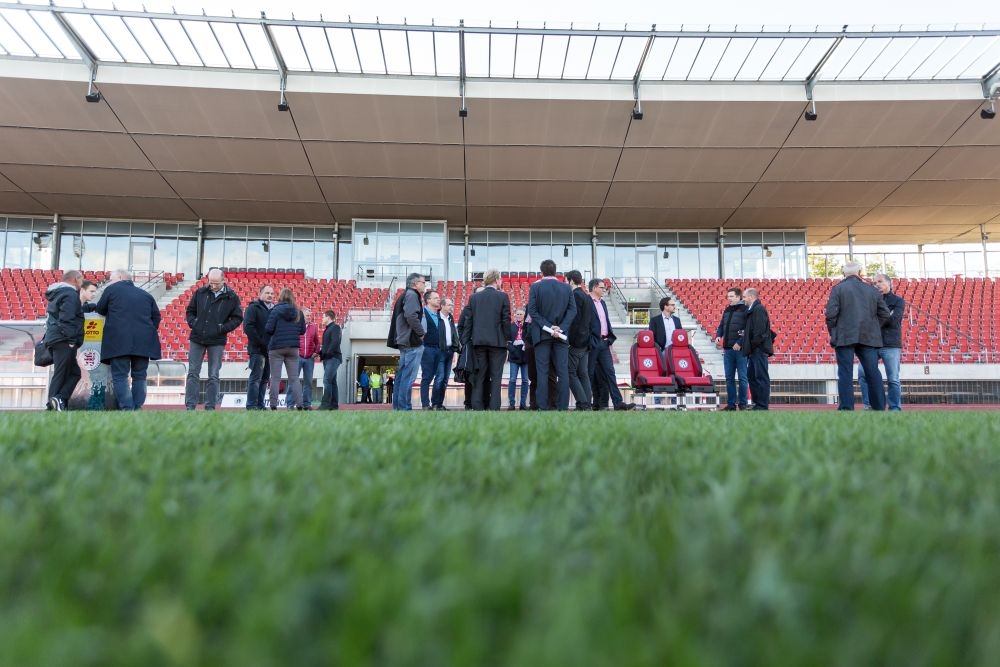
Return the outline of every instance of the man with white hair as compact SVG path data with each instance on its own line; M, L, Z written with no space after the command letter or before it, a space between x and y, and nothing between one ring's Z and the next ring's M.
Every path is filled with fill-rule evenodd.
M150 359L161 359L161 347L158 332L161 315L155 300L148 292L134 285L131 274L122 268L111 272L110 281L97 304L96 312L106 317L101 348L101 362L110 364L112 384L119 410L141 410L146 398L147 372ZM131 374L131 387L128 381Z
M861 265L855 261L849 261L843 266L844 279L832 289L825 311L826 322L830 335L830 345L835 348L838 370L839 410L853 411L855 406L853 372L853 363L856 355L863 368L867 383L870 403L873 410L880 411L885 410L885 397L881 374L878 368L878 349L884 345L881 328L890 318L890 312L879 290L861 280Z
M208 381L204 402L205 410L214 410L218 402L219 377L227 336L243 322L243 314L239 297L234 291L226 286L224 273L215 267L208 272L208 284L195 291L186 310L186 319L191 330L190 337L189 362L185 393L185 405L187 410L195 410L199 401L201 365L207 354L208 360Z

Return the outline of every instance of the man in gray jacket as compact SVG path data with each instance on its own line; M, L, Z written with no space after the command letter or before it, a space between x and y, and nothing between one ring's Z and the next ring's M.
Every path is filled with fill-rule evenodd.
M878 365L878 349L883 346L881 326L890 319L890 313L879 291L861 280L861 265L854 261L849 261L843 267L845 278L832 289L825 311L826 321L831 338L829 343L837 351L839 410L853 411L855 405L853 375L853 363L856 355L864 370L868 386L870 402L873 410L882 411L885 407L885 394Z
M422 309L422 294L424 290L425 280L424 276L418 273L411 273L407 278L407 286L394 305L386 346L398 349L400 354L398 368L395 379L395 389L393 395L393 410L412 410L411 395L412 385L419 369L423 351L422 339L425 333L421 323Z

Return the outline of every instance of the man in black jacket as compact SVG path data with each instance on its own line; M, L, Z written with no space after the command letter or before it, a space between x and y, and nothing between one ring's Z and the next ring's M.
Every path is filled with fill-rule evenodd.
M77 355L84 336L84 317L79 292L84 277L79 270L69 270L64 273L63 280L49 286L44 294L48 302L44 340L53 357L53 370L49 386L47 402L47 410L63 411L81 377L81 373L77 360Z
M270 375L268 348L270 335L264 330L271 310L274 306L275 289L269 285L264 285L259 292L259 298L250 302L245 310L243 324L248 343L248 364L250 372L247 389L246 410L265 410L264 397Z
M462 332L462 345L472 345L475 355L475 373L473 383L472 408L477 411L486 409L483 399L483 389L488 375L490 381L489 396L489 410L500 410L501 404L500 390L503 370L511 334L510 303L508 295L500 290L500 274L496 269L490 269L484 275L484 289L471 297L467 308L469 312L467 323Z
M727 411L744 410L748 409L748 400L747 357L741 353L745 328L747 306L742 300L743 290L738 287L730 287L727 292L728 303L716 332L715 342L722 347L727 390ZM737 394L737 372L739 378Z
M768 358L773 355L773 338L769 316L764 306L758 299L758 291L754 288L749 288L745 291L746 311L746 319L744 341L741 345L741 352L747 357L748 369L748 382L754 405L753 410L769 410L770 384Z
M244 321L239 296L225 284L225 276L220 269L211 269L208 275L208 284L195 291L186 310L186 318L190 329L189 365L186 383L185 405L188 410L196 409L199 397L201 365L207 354L208 362L208 381L205 398L205 410L214 410L218 401L219 377L227 336Z
M584 287L584 278L579 270L571 270L564 275L570 284L577 311L568 333L569 353L568 365L569 387L574 397L577 410L591 410L593 401L589 369L589 359L591 343L591 319L594 315L593 301L589 293Z
M888 390L888 411L901 411L901 389L900 376L902 337L902 321L905 309L905 300L892 291L891 277L884 273L880 273L875 276L873 283L882 295L890 314L890 319L882 325L883 346L878 350L878 358L882 359ZM858 365L858 380L865 409L871 408L868 386L863 366Z
M878 350L883 344L881 327L890 319L889 310L879 290L861 280L861 265L853 260L844 265L843 271L845 278L832 289L825 311L831 346L835 348L838 368L838 378L839 410L852 411L855 406L853 372L853 363L856 355L863 366L868 386L870 403L873 410L882 411L885 407L885 397L881 374L877 366Z
M339 393L337 381L337 373L342 361L341 345L342 339L342 329L335 321L336 315L334 311L328 310L323 313L322 323L324 327L320 351L320 356L324 369L323 381L324 389L320 406L320 410L339 410Z

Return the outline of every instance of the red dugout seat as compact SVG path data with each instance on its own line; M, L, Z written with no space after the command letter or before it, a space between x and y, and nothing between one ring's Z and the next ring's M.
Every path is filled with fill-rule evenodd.
M630 356L630 367L633 387L638 391L655 391L659 388L666 391L673 390L675 385L672 377L666 375L661 354L655 344L652 331L644 330L637 333L636 338L636 343L632 345Z
M673 332L672 339L672 345L668 347L664 353L666 361L666 370L678 392L681 393L690 391L714 393L714 385L712 377L705 374L696 351L690 344L688 333L682 329L678 329Z

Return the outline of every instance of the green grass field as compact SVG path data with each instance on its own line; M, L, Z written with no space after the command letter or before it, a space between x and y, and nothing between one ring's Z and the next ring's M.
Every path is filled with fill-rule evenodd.
M0 665L535 665L995 665L1000 655L1000 412L839 413L815 412L680 414L254 413L4 414L0 439Z

